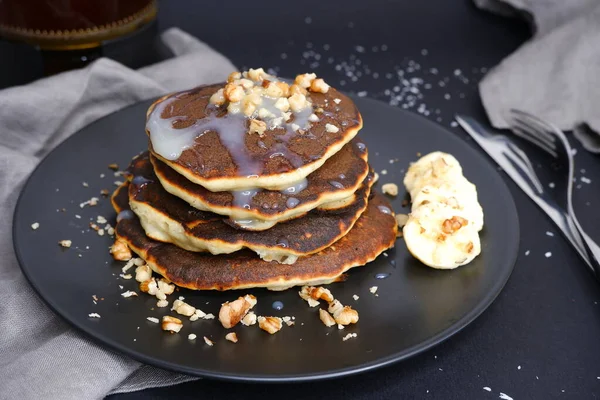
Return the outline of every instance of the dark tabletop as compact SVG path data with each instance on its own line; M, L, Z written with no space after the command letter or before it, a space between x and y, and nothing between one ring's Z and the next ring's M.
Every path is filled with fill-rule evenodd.
M286 77L309 69L338 88L408 108L444 125L466 140L466 135L452 123L453 114L461 112L486 121L477 91L477 83L486 72L531 36L528 27L520 21L493 16L475 9L467 0L328 1L306 0L299 3L271 0L259 2L200 2L189 0L168 0L160 3L159 30L178 25L228 56L239 68L267 66ZM515 399L588 399L600 397L600 300L598 284L552 223L510 180L506 178L517 205L521 226L521 240L518 260L513 275L498 298L477 320L449 340L425 353L395 365L354 377L315 383L279 385L252 385L204 380L168 387L112 396L114 400L186 398L254 398L283 397L287 399L324 398L330 399L493 399L505 394ZM573 140L577 153L575 203L580 219L592 237L600 241L600 159L586 152ZM546 184L564 181L562 168L533 150L530 154Z

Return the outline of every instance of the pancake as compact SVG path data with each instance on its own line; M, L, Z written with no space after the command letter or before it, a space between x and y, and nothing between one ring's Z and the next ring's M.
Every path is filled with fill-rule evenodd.
M364 144L355 138L327 161L323 166L311 174L299 185L293 186L283 191L255 190L244 195L244 191L230 192L213 192L188 180L154 156L150 156L157 177L166 191L184 200L192 206L200 210L229 216L232 220L255 220L279 222L294 218L322 205L329 209L344 207L353 201L352 195L361 185L369 171L367 150ZM341 200L350 200L346 204Z
M363 184L355 194L357 201L345 208L334 212L312 212L301 218L278 224L265 232L254 232L237 229L224 222L227 218L213 213L196 210L180 199L166 192L158 181L147 157L141 156L133 161L129 170L134 177L128 185L127 199L130 207L136 214L148 237L160 241L174 244L186 250L216 254L232 253L246 247L255 252L263 259L269 261L273 260L288 264L294 263L298 257L318 252L334 243L347 233L365 209L373 180L373 174L368 175ZM125 196L119 190L117 196ZM127 202L124 197L121 202Z
M351 99L331 87L326 93L308 92L306 98L313 104L308 113L318 115L318 120L307 124L305 129L294 131L285 127L306 118L298 113L292 115L286 126L268 127L264 133L250 133L249 118L240 113L231 115L225 108L210 104L209 99L225 85L225 83L199 87L191 90L162 97L148 108L146 131L150 138L149 149L153 155L192 182L215 192L259 188L274 190L282 190L297 183L319 168L356 135L362 126L362 117ZM332 125L337 131L328 130Z
M294 286L327 284L338 280L348 269L364 265L373 260L381 253L394 245L396 239L397 225L389 201L379 194L373 193L366 209L349 233L333 245L316 254L301 258L293 265L281 264L262 260L250 251L246 250L224 255L190 252L174 245L148 239L137 217L121 217L116 227L117 238L123 241L156 272L181 287L196 290L229 290L262 287L272 290L283 290ZM117 207L117 211L123 211L126 203L113 202Z

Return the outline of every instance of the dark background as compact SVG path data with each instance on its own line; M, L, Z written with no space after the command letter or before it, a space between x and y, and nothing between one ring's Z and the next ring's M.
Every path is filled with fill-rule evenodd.
M310 70L340 89L375 98L423 114L468 141L467 135L451 124L454 113L462 113L486 120L477 91L477 83L485 73L530 37L529 27L519 20L497 17L475 9L468 0L327 1L307 0L301 2L263 1L202 2L189 0L161 1L158 24L160 31L175 25L199 38L227 56L239 67L269 67L285 77ZM476 321L448 341L423 354L393 366L353 377L317 383L274 385L243 384L203 380L170 387L112 396L111 399L216 398L256 398L283 397L287 399L324 398L331 399L494 399L504 393L515 399L594 399L600 397L600 330L598 285L571 248L541 211L506 178L517 205L521 225L521 248L514 273L498 298ZM577 150L575 203L580 219L593 238L600 241L600 161L572 141ZM532 149L530 155L546 183L556 182L558 192L565 178L561 167ZM28 49L2 44L0 48L0 59L9 61L3 69L11 71L10 60L17 54L28 53ZM37 69L34 61L18 74L4 73L0 86L20 83L25 73ZM592 179L590 184L579 181L582 176Z

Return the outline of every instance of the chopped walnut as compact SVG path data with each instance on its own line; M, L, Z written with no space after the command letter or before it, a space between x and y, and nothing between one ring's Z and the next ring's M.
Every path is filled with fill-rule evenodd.
M238 102L242 100L245 94L243 87L234 83L229 83L225 86L224 91L224 95L225 99L231 103L233 103Z
M382 185L382 192L391 196L397 196L398 194L398 186L394 183L387 183Z
M372 294L376 294L376 293L378 289L378 287L377 286L373 286L369 288L369 290Z
M334 315L338 312L340 312L343 308L343 306L339 300L333 300L333 301L329 303L328 311L333 315Z
M240 78L239 83L244 89L250 89L254 87L254 83L252 80L246 79L241 79Z
M326 84L324 80L320 78L313 80L310 85L310 90L313 92L323 93L327 93L330 87L328 84Z
M203 338L205 342L208 346L213 346L214 344L214 342L205 336Z
M290 105L291 110L295 112L299 112L305 108L310 104L307 100L305 95L296 93L291 96L290 96L288 100Z
M332 302L334 299L333 295L331 294L330 290L322 287L308 287L306 290L309 296L316 300L321 299L328 302ZM304 287L302 289L304 292Z
M468 224L468 220L459 216L454 216L450 219L446 219L442 224L442 231L447 234L451 234L457 231Z
M292 317L287 316L283 316L285 317L282 317L282 321L288 326L292 326L295 325L295 321L292 320Z
M273 334L279 331L283 327L282 319L278 317L267 317L259 316L258 321L259 327L264 330L270 334Z
M178 333L181 329L183 326L183 324L181 320L177 318L173 317L166 315L168 316L163 316L162 321L161 328L166 331L168 331L172 333Z
M396 214L395 217L398 227L401 228L407 223L409 217L405 214Z
M281 87L275 83L274 82L270 82L266 88L266 95L275 98L281 98L283 95L283 91Z
M70 248L72 244L72 241L70 240L62 240L58 242L59 245L65 248Z
M147 281L151 279L152 275L152 271L150 267L146 264L147 265L142 265L136 268L135 271L135 277L136 281L141 282Z
M307 90L300 86L296 84L294 84L289 87L289 95L299 94L304 95L308 94Z
M238 342L238 338L235 332L229 332L225 337L225 339L231 342L236 343Z
M352 338L356 338L357 337L357 333L349 333L341 339L344 341L346 341Z
M335 133L339 132L339 128L337 126L327 123L325 126L327 132L331 133Z
M276 84L274 85L278 86L282 93L281 96L284 97L288 97L290 94L290 87L288 83L279 81L274 83Z
M219 313L219 321L222 323L223 327L227 329L232 327L242 320L246 314L256 303L256 298L251 295L247 295L244 297L240 297L235 301L223 303Z
M274 107L283 112L287 112L289 110L290 106L290 104L287 98L283 97L281 97L274 103Z
M196 310L195 307L192 306L187 303L186 303L181 300L177 299L173 303L171 310L172 310L181 315L185 316L190 317L195 314Z
M317 115L313 113L314 114L311 114L308 118L309 121L312 122L318 122L319 120L318 116Z
M261 137L263 137L265 132L267 128L266 123L263 121L255 119L251 119L250 121L249 132L252 133L256 133Z
M294 83L305 89L310 87L312 82L316 79L316 74L312 73L304 73L306 74L301 74L296 76L295 81Z
M333 317L328 312L323 309L319 309L319 316L324 325L328 327L334 326L336 323Z
M134 296L138 296L138 294L134 291L127 291L123 293L121 293L121 296L128 298Z
M235 103L230 103L227 108L228 113L233 114L235 114L240 113L241 109L241 107L240 102L233 102Z
M333 297L330 291L327 289L320 287L314 288L316 287L303 286L299 294L300 297L308 302L310 307L314 307L319 305L318 299L322 299L329 302L333 301Z
M251 311L250 311L242 318L241 323L246 326L250 326L256 324L257 320L257 317L255 313Z
M236 72L233 72L228 76L227 81L229 83L233 82L233 81L241 79L242 75L239 71L234 71Z
M258 111L258 117L264 120L264 119L268 119L276 117L275 116L275 115L265 108L260 108Z
M253 69L252 68L248 70L247 74L248 78L252 79L254 81L261 81L265 79L270 76L264 71L264 69L263 68Z
M166 295L169 295L173 293L175 289L175 285L168 282L163 278L162 278L157 282L159 290Z
M128 246L124 241L117 239L110 248L110 252L115 260L122 261L126 261L132 259L132 254Z
M353 324L357 322L359 318L358 312L349 306L345 306L342 308L337 310L332 314L336 322L341 325L346 325Z
M221 105L225 104L226 100L225 96L224 95L224 89L220 89L212 95L209 100L210 103L213 104L217 105Z
M151 295L155 295L158 291L158 285L154 277L140 283L139 287L141 292L147 293Z
M166 299L161 299L157 301L157 307L162 308L166 307L170 304L169 303Z
M190 317L190 321L195 321L201 318L204 319L206 318L207 314L203 312L203 311L199 309L195 309L195 312Z

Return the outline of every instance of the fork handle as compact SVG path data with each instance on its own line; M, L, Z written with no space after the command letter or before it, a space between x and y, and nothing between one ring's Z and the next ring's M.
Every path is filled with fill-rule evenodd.
M588 254L590 263L592 268L599 279L600 279L600 246L592 239L587 234L584 230L580 227L578 222L576 222L577 227L583 239L585 249Z

